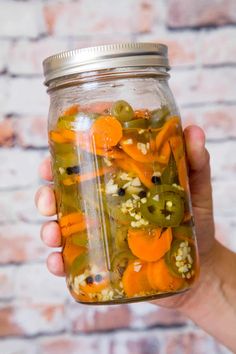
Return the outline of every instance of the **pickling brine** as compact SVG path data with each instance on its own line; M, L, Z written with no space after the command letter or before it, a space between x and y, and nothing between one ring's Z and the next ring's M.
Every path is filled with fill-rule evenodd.
M194 223L191 205L184 144L180 118L167 99L154 106L142 105L142 97L136 106L127 99L123 90L123 97L116 100L111 100L111 95L104 95L104 100L80 101L79 95L72 105L63 105L63 110L53 117L53 124L49 125L49 138L59 222L63 240L63 256L68 286L74 298L79 302L93 304L120 303L158 298L186 291L194 283L199 271L198 256L194 231Z

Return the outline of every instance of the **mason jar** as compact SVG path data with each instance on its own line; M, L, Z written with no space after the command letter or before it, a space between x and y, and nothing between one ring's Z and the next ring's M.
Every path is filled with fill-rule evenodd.
M49 139L58 217L63 243L62 251L68 288L76 301L87 304L109 304L133 302L160 298L184 292L190 288L195 281L199 271L198 258L188 180L184 143L180 116L168 84L169 70L167 48L164 44L150 43L130 43L100 46L64 52L47 58L44 62L45 83L50 97L49 124Z

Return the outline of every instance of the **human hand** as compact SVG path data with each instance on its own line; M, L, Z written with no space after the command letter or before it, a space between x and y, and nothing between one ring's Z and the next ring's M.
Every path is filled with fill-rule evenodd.
M212 195L209 160L209 154L205 147L205 137L203 131L194 125L185 129L184 133L185 137L187 154L190 170L189 180L194 214L196 231L200 256L200 262L201 270L200 277L191 291L164 299L152 301L152 303L180 310L192 319L210 333L214 335L224 343L234 349L232 339L228 332L228 336L222 335L221 327L217 326L218 318L215 318L216 314L216 307L223 313L227 311L228 315L227 324L231 323L236 333L236 318L234 321L230 316L230 312L236 311L236 281L231 267L236 267L236 255L228 250L218 243L214 237L214 226L212 200ZM43 186L38 191L35 198L37 207L40 213L45 216L52 216L56 214L56 203L54 193L52 188L48 186ZM57 247L61 245L61 235L58 223L54 221L49 221L42 226L41 235L43 242L50 247ZM54 252L49 255L47 262L48 268L54 275L64 276L64 269L62 257L60 252ZM40 174L43 179L50 181L52 180L52 174L49 158L40 165Z

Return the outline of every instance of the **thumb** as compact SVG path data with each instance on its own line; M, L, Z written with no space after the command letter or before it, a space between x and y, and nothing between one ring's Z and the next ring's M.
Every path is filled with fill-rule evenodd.
M205 135L201 128L194 126L189 126L184 131L186 146L187 157L189 164L189 180L195 223L196 231L199 243L199 249L201 253L208 252L212 246L214 241L214 223L213 216L212 193L211 181L210 164L210 157L208 152L205 147Z

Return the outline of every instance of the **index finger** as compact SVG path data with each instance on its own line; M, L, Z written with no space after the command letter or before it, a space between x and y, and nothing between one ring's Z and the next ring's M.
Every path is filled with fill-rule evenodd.
M39 167L39 174L41 178L46 180L48 181L52 181L53 177L52 172L51 162L51 158L49 156L43 160Z

